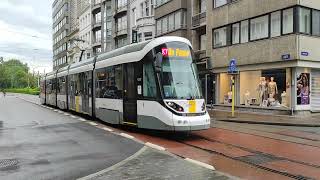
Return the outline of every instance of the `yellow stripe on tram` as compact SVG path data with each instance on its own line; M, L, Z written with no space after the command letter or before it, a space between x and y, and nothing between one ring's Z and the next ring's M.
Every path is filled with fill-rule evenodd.
M190 100L189 103L189 113L195 113L196 111L196 101L194 100Z
M75 96L76 112L79 112L80 110L80 103L79 105L80 97L79 96Z

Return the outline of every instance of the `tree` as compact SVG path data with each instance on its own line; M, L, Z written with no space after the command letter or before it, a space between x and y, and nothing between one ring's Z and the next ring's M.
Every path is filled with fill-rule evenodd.
M14 59L10 59L12 60L4 61L0 61L0 88L24 88L29 86L30 87L36 87L37 77L36 77L30 73L29 72L29 68L27 64L23 64L20 60Z

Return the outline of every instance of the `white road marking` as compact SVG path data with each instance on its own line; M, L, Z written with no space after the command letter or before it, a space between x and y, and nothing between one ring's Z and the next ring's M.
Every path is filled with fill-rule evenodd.
M148 142L144 144L147 146L161 151L165 151L166 149L164 147L154 144Z
M77 119L81 121L83 122L86 122L86 120L82 118Z
M109 128L106 127L102 128L102 129L109 132L113 132L113 130Z
M64 114L64 115L69 116L71 114L65 113Z
M208 164L195 160L189 158L185 158L186 161L193 163L206 168L214 171L215 170L214 166Z
M72 115L69 117L73 118L77 118L78 117Z
M144 147L142 148L137 152L131 156L124 160L112 166L100 171L90 175L80 178L76 179L79 180L88 180L95 179L101 175L102 175L121 166L125 164L129 161L136 158L144 152L144 151L148 148Z
M124 133L120 133L121 136L131 139L134 139L134 137L128 134Z
M98 124L93 122L89 122L90 125L97 126Z

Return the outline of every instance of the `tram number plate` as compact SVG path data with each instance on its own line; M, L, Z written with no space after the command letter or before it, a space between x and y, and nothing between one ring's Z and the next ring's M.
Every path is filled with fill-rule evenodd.
M194 100L190 100L189 103L189 113L195 113L196 111L196 101Z

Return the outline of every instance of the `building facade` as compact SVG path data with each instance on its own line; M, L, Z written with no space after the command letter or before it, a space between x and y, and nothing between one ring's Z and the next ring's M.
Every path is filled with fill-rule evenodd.
M67 44L68 40L67 36L69 32L70 29L69 18L70 11L69 6L69 0L55 0L53 3L52 7L53 11L52 15L53 21L53 27L52 25L53 31L53 37L52 35L53 41L53 69L55 70L68 64L67 61Z
M192 40L191 21L191 0L155 0L155 9L156 31L156 37L165 36L177 36L184 37L190 40L191 41Z
M206 55L211 57L213 64L212 72L216 74L215 83L215 98L217 106L229 106L231 102L232 93L231 89L233 75L235 81L235 102L238 108L265 110L275 110L279 112L289 112L306 113L320 111L320 56L317 44L320 44L320 2L316 0L289 0L285 1L271 0L255 1L257 0L240 0L234 1L220 0L206 1ZM237 71L236 75L230 74L230 66ZM195 34L202 34L199 29ZM195 44L201 44L200 40Z

